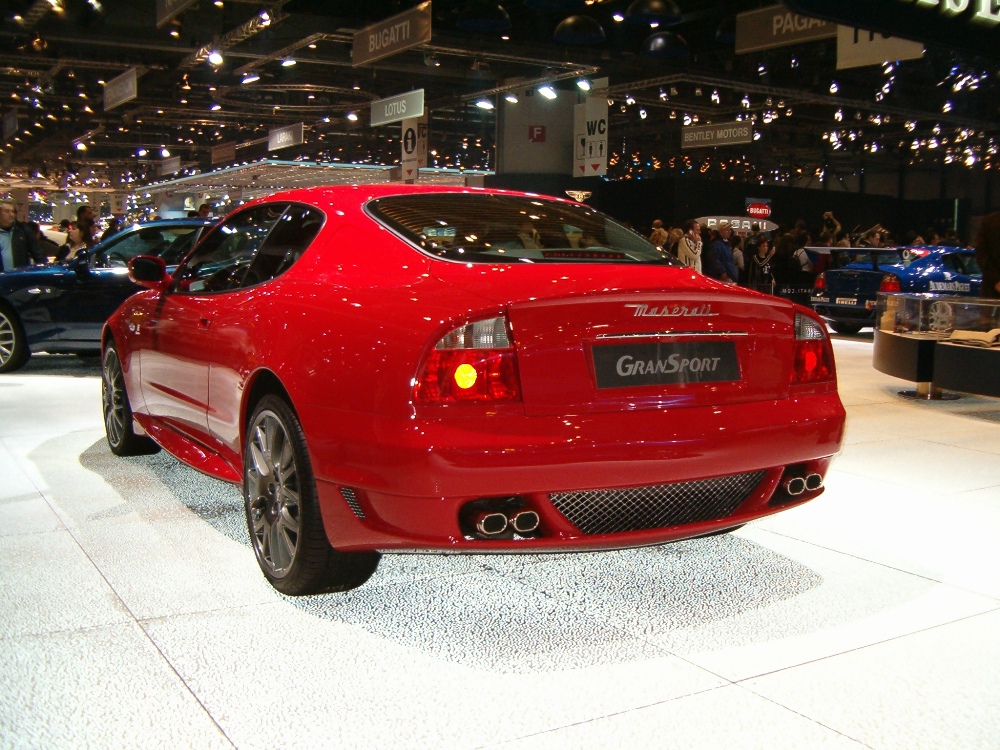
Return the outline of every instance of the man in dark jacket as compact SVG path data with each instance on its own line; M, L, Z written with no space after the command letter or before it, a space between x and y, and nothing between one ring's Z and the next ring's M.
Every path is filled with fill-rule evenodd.
M718 232L713 232L713 237L708 249L703 258L703 272L708 276L724 282L735 283L738 279L738 273L732 251L728 241L732 231L728 225L723 225Z
M37 241L23 224L16 221L16 204L12 201L0 201L0 272L9 270L32 263L44 263L45 259Z

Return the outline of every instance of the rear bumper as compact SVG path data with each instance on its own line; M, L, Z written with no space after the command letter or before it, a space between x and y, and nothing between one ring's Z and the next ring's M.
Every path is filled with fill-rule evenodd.
M858 298L856 305L838 305L833 303L826 297L812 296L811 301L813 310L824 319L839 322L868 325L873 325L876 317L876 299L870 299Z
M310 409L300 412L310 451L328 538L337 549L406 549L483 552L602 549L651 544L705 534L781 510L768 504L787 465L827 466L823 459L840 451L846 414L836 392L725 406L561 417L485 416L480 419L420 420L388 420L324 409ZM732 514L695 523L626 533L585 535L556 510L549 493L669 484L764 470L766 476ZM539 539L469 540L459 530L459 508L474 499L516 496L542 517ZM345 487L355 494L355 512L341 491ZM812 491L794 499L801 502L820 493Z

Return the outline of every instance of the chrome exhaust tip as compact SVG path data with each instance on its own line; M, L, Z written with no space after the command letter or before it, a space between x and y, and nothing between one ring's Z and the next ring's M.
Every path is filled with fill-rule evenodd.
M485 536L496 536L503 533L507 529L508 523L508 519L503 513L495 512L489 512L480 514L476 521L475 526L479 533Z
M810 491L814 491L823 487L823 478L819 473L808 474L805 480L806 489Z
M799 477L795 477L790 479L785 483L784 488L787 493L792 496L797 496L802 494L805 492L807 484L805 479Z
M535 511L529 510L523 510L516 513L511 517L510 522L514 530L519 534L525 534L530 533L536 530L541 522L539 516Z

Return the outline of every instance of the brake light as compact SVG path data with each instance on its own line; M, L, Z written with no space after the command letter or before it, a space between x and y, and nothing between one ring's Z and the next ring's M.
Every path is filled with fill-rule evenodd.
M825 277L825 273L819 273L815 279L814 284L814 291L821 291L826 290L827 286Z
M885 273L880 284L879 292L901 292L901 286L899 277L890 273Z
M834 362L831 343L823 327L811 318L797 314L795 318L795 334L793 364L790 382L794 385L822 382L834 379Z
M414 388L414 399L419 403L428 404L517 402L521 398L515 351L508 336L506 317L501 316L460 326L439 339L418 375Z

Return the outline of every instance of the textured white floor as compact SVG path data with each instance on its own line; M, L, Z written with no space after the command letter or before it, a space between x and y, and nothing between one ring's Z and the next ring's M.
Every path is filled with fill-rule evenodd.
M836 341L842 396L849 411L848 441L819 500L725 537L617 553L539 557L386 557L370 583L352 593L292 601L276 594L259 574L247 541L238 491L188 470L163 454L129 460L111 457L102 438L97 367L69 357L36 357L22 373L0 376L0 748L478 748L929 748L1000 748L1000 403L970 396L954 402L915 403L895 395L907 385L872 370L870 337Z

